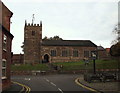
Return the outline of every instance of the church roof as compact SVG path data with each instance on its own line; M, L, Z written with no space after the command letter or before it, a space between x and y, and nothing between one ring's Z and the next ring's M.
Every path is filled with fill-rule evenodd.
M43 40L42 43L43 46L76 46L89 47L87 46L92 47L96 47L98 46L94 44L94 43L89 40Z

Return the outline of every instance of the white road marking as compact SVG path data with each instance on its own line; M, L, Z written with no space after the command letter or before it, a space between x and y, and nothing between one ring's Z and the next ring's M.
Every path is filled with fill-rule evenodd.
M51 81L46 78L43 78L52 85L56 87L57 85L52 82L49 82ZM65 93L61 90L63 89L58 88L58 89L61 93Z
M49 82L54 86L56 86L53 82Z
M47 78L43 78L48 82L50 82Z
M28 81L32 79L28 78L25 78L24 80L28 80Z
M50 82L48 79L45 81Z
M62 93L63 93L62 89L58 88L58 90Z

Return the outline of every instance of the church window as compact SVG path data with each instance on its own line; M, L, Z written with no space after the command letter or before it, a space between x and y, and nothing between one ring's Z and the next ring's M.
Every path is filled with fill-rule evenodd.
M63 50L62 53L62 57L67 57L68 55L68 51L67 50Z
M73 50L73 57L78 57L78 50Z
M56 54L56 50L51 50L51 56L54 56L55 58Z
M89 57L89 51L84 51L84 57Z

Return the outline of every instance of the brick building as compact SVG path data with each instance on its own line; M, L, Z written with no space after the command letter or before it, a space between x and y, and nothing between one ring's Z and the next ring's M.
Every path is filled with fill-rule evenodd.
M2 44L2 47L0 52L2 53L2 59L1 63L2 69L2 88L3 90L7 88L9 88L10 84L11 84L10 75L10 66L12 58L11 48L13 36L10 32L10 18L12 17L13 13L4 5L2 1L0 1L1 9L2 9L0 17L1 17L0 20L0 32L2 32L0 35L1 39L0 43Z
M39 23L41 24L30 24L26 22L25 21L24 34L24 62L25 64L29 63L31 64L42 63L50 62L48 63L55 62L74 62L82 60L86 57L89 58L91 58L91 52L96 50L97 48L97 46L89 40L42 40L42 22Z
M110 53L110 48L106 48L106 49L101 46L99 46L97 47L98 59L105 60L109 60L111 58Z
M23 64L24 60L24 54L14 54L12 58L12 64L16 64L14 65L19 64Z

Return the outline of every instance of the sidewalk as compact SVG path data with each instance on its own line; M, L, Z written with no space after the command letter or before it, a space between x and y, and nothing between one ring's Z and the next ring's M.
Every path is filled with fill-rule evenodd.
M83 78L83 76L82 76L80 77L79 78L79 83L81 83L81 84L94 89L104 93L120 93L120 82L113 82L115 81L111 82L104 82L106 83L102 82L96 82L98 81L90 83L86 82Z
M18 92L22 91L23 87L17 84L12 83L10 88L2 92L3 93L8 93L13 92L20 93Z

